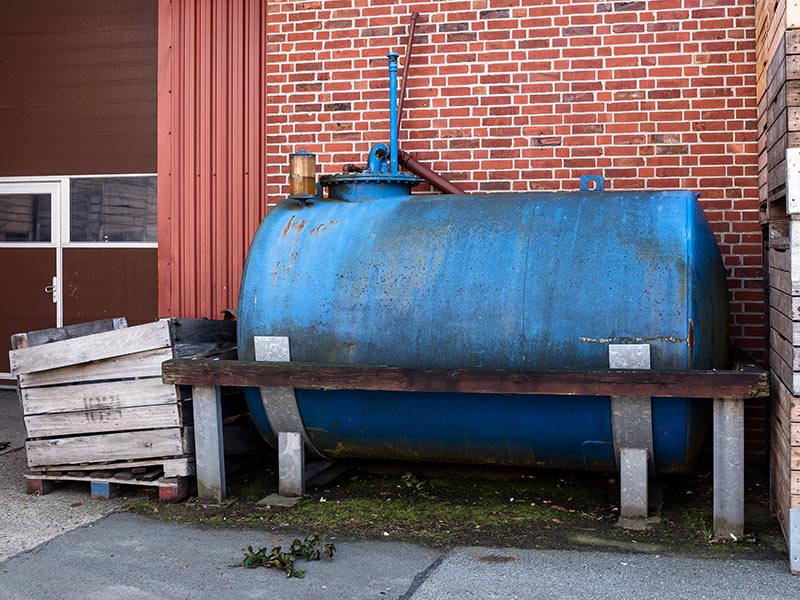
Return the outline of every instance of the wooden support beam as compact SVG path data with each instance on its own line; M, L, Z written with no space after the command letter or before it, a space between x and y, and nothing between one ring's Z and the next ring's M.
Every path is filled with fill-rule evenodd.
M163 381L170 384L275 387L334 390L339 389L466 393L672 397L746 399L769 396L768 375L766 371L662 371L640 370L539 371L475 369L430 369L351 365L321 365L304 363L190 359L167 360L162 366Z

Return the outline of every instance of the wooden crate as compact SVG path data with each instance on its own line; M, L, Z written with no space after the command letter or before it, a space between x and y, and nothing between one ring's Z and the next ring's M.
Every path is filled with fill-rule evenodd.
M27 434L26 448L29 467L41 474L59 467L102 464L123 467L120 463L147 462L173 466L181 460L181 476L189 475L193 467L193 438L191 426L191 404L187 389L163 384L161 380L161 363L168 359L235 346L235 323L231 321L168 319L128 328L124 319L113 319L57 329L15 335L12 339L11 367L17 381Z

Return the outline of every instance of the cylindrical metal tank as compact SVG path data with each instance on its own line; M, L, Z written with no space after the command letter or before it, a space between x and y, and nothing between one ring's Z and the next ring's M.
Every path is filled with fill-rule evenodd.
M610 344L648 343L653 370L726 368L728 304L724 269L713 235L694 194L688 191L536 193L455 195L408 195L416 180L402 174L352 174L322 178L335 199L287 200L275 207L259 227L245 266L239 304L239 351L241 360L255 360L253 336L289 336L292 360L315 363L383 365L429 368L608 369ZM296 390L296 402L310 441L321 454L333 458L405 459L614 470L616 466L610 398L604 397L395 393ZM655 465L659 472L684 472L696 457L709 425L709 402L702 400L653 398L652 429ZM247 398L255 421L267 440L274 440L258 389L250 389Z

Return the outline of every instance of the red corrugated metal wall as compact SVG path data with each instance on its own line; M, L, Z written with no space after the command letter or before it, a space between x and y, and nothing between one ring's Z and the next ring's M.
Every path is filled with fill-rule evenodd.
M219 318L221 309L237 306L238 287L249 242L265 212L265 154L264 141L266 0L159 0L158 147L159 315L167 316Z

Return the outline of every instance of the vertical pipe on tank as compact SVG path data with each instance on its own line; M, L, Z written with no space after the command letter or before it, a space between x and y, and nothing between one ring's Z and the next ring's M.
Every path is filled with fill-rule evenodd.
M395 52L390 52L387 56L389 65L390 85L390 174L398 174L398 161L399 149L398 134L397 111L397 76L398 60L399 54Z

